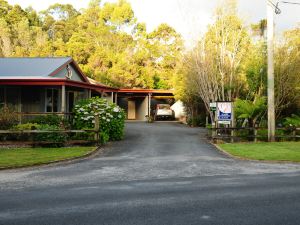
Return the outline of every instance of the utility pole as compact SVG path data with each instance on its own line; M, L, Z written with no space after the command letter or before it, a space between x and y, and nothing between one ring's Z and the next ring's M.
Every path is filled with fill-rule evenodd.
M272 3L268 0L267 1L267 37L268 59L268 76L267 83L268 105L268 141L272 142L275 141L275 107L274 86L274 48L273 44L274 40L274 8Z

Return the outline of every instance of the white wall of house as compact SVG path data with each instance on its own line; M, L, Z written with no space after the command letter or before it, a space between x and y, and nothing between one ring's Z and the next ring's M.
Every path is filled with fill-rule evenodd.
M136 119L139 120L145 121L147 120L146 116L148 115L148 96L146 96L146 97L138 99L137 103L139 103L135 105L137 105L136 112L137 116Z
M171 108L175 113L175 118L178 119L181 117L186 115L185 108L182 101L179 100L175 102L171 107Z

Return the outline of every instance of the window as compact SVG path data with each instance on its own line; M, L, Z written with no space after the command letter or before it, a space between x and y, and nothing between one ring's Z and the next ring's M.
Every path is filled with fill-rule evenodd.
M4 87L0 87L0 108L4 106L5 102L5 91Z
M58 112L58 89L46 89L46 112Z

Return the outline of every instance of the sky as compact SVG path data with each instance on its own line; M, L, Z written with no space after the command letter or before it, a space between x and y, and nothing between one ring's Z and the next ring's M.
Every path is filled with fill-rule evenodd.
M145 22L148 30L151 31L157 27L160 23L167 23L176 29L183 37L190 46L197 40L199 36L205 32L208 24L212 23L214 10L220 0L126 0L131 3L131 4L135 14L139 22ZM294 5L279 3L279 6L282 12L280 15L276 15L275 19L276 27L276 34L281 35L283 31L296 27L300 22L300 5ZM259 22L261 19L266 18L266 0L239 0L239 14L246 24ZM18 4L25 8L26 7L31 6L38 11L46 9L50 5L58 2L62 4L70 3L78 10L87 7L89 0L6 0L11 4ZM108 1L112 2L116 0L102 0L103 2ZM289 0L293 2L300 2L300 0ZM276 2L276 0L271 1Z

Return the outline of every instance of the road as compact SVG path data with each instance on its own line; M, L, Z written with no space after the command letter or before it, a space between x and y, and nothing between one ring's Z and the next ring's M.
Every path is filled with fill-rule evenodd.
M273 224L300 224L300 164L284 164L253 162L236 160L223 155L205 140L205 130L200 128L189 128L181 124L163 122L150 124L139 122L126 123L126 138L122 141L113 143L106 146L103 153L91 159L84 160L76 163L18 170L0 171L0 224L6 225L15 224L33 225L68 224L76 225L103 224L107 225L116 224L135 224L139 225L148 224L172 225L193 224Z

